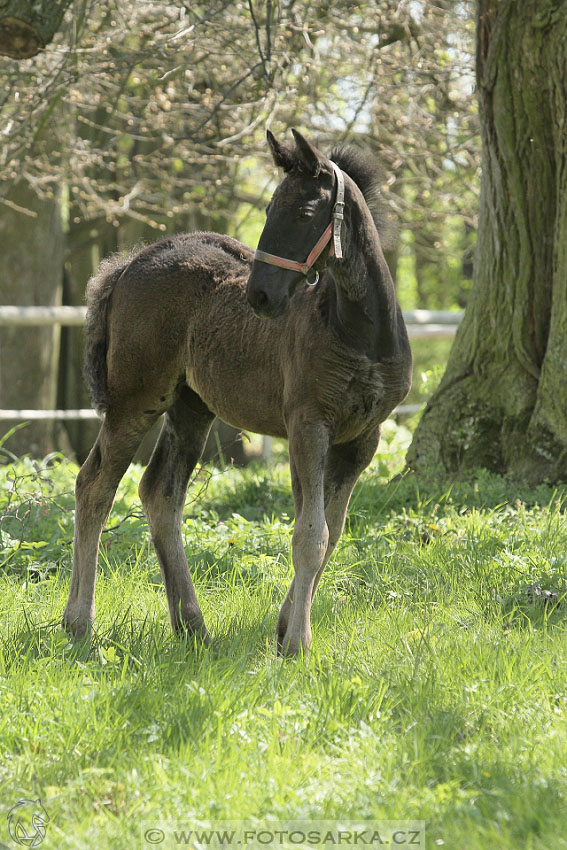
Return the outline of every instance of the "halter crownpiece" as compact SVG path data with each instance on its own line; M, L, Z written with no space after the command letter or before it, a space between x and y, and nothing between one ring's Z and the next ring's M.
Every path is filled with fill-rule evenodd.
M342 171L334 162L330 161L336 178L336 194L331 221L309 255L304 263L285 258L257 249L254 254L254 259L286 269L300 272L306 277L308 285L315 286L319 279L319 274L315 269L315 278L312 282L307 279L310 270L325 248L332 237L333 241L331 246L330 255L334 255L338 260L343 258L341 239L341 225L344 218L344 177Z

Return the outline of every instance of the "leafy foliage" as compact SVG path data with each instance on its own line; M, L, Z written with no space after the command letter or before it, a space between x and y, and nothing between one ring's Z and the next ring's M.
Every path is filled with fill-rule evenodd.
M25 179L41 196L52 196L64 189L64 212L72 225L102 217L115 225L131 218L157 230L171 230L172 221L190 215L194 226L221 227L224 216L248 219L249 208L239 215L240 204L261 205L270 182L270 173L259 171L256 156L266 123L280 132L296 124L328 146L356 137L366 149L379 154L384 164L383 191L407 227L417 225L427 211L432 249L443 237L445 216L457 213L473 223L479 155L475 108L472 97L472 18L470 2L401 4L390 0L373 0L367 4L294 2L240 3L222 0L210 3L73 0L57 39L32 61L0 60L0 111L4 127L0 166L0 201L17 179Z

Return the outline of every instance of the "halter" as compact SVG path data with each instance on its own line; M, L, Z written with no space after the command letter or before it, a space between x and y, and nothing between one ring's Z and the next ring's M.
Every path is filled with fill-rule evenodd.
M336 180L336 197L331 221L317 242L304 263L288 259L259 250L254 252L254 259L273 265L302 273L306 278L306 283L310 286L314 286L318 283L319 274L315 269L315 278L312 282L307 277L312 267L333 236L333 241L330 251L330 256L334 256L338 259L342 259L341 232L341 224L344 218L344 178L341 170L335 163L331 161Z

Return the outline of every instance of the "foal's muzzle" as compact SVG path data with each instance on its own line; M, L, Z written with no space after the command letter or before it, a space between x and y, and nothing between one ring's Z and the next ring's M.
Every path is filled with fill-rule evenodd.
M297 285L302 280L298 275L296 281L290 281L289 285L282 285L280 275L273 276L265 273L264 268L257 269L253 267L247 285L247 299L255 314L261 319L275 319L282 315L287 309L290 297Z

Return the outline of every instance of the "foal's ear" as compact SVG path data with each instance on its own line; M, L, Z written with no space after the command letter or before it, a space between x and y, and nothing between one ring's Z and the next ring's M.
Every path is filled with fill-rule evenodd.
M278 141L272 132L268 129L266 133L267 138L275 165L282 168L286 173L292 170L294 163L294 156L288 146L283 144Z
M302 167L310 174L315 177L320 173L323 162L323 158L319 151L312 145L296 130L292 128L292 132L296 143L296 148Z

